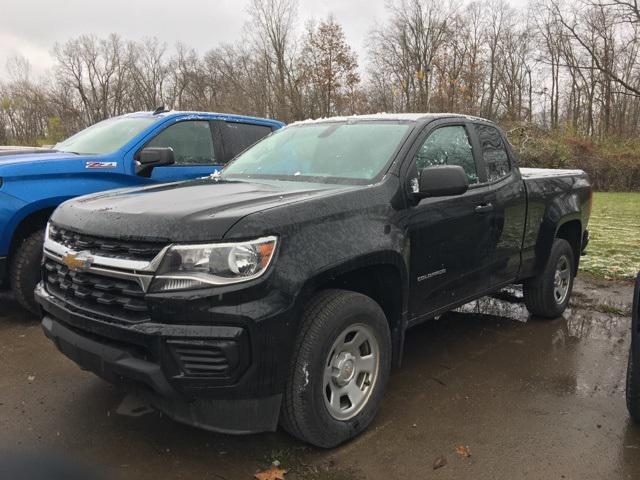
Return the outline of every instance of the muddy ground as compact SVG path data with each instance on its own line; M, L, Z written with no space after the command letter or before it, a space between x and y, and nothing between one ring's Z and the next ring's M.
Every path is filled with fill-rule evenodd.
M217 435L181 425L146 409L64 358L42 334L38 320L25 313L7 296L0 296L0 449L6 452L57 452L117 479L252 479L255 472L277 458L290 472L286 478L349 479L430 478L517 479L595 479L640 478L640 428L629 421L625 407L624 388L628 347L632 285L578 278L571 308L562 318L550 321L529 319L517 290L507 290L498 299L487 298L409 331L403 366L394 372L380 412L370 430L345 446L328 452L304 446L283 432L241 437ZM471 456L461 456L455 448L464 445ZM444 465L434 471L434 461Z

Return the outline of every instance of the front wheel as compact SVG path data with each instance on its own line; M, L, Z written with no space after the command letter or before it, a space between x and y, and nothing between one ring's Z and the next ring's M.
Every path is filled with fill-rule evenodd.
M545 268L538 276L524 283L523 289L525 304L530 312L537 316L548 318L555 318L561 315L568 305L572 290L574 278L574 253L569 243L563 239L555 239Z
M41 266L43 251L44 235L44 231L40 230L31 234L22 241L13 254L10 263L10 281L12 290L19 304L27 310L37 315L40 312L34 296L34 291L41 278Z
M369 297L355 292L340 290L326 290L317 294L306 308L294 351L290 373L286 387L281 415L281 422L284 428L295 437L319 447L332 448L358 435L370 424L377 412L389 374L391 365L391 341L388 323L384 313L378 304Z

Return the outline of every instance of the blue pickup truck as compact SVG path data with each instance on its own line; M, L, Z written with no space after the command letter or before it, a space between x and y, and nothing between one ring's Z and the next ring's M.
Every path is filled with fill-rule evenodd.
M274 120L213 113L167 111L162 107L152 112L138 112L112 118L96 124L55 145L52 149L0 149L0 287L12 289L18 301L28 310L37 311L32 292L39 280L44 227L53 210L63 202L77 196L111 189L177 181L210 175L247 147L285 124Z

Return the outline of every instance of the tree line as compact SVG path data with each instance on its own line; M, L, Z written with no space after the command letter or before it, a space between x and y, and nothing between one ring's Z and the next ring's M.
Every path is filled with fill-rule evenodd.
M202 55L183 43L171 48L156 38L131 42L114 33L105 38L84 35L53 46L54 67L45 76L35 77L27 60L18 57L8 62L6 80L0 83L0 144L52 143L104 118L135 110L152 110L161 104L174 109L230 112L277 118L287 122L314 117L373 112L457 112L491 118L512 129L513 141L522 150L535 132L569 132L573 136L597 142L610 137L636 139L640 131L640 9L637 0L534 0L527 7L516 9L503 0L493 0L463 4L437 0L388 0L384 22L371 26L364 58L358 59L337 18L330 16L319 21L302 18L297 0L251 0L246 10L247 27L234 43L220 43Z

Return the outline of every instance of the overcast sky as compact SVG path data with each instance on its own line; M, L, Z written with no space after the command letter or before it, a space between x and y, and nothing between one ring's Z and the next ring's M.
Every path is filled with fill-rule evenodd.
M0 78L6 75L6 60L13 56L22 55L30 61L35 73L42 73L52 65L51 50L53 44L82 34L91 33L102 36L115 32L127 39L138 39L155 36L171 46L180 41L202 53L215 46L222 41L233 41L239 39L248 17L246 11L249 0L112 0L106 2L90 0L5 0L0 11ZM343 26L348 41L361 57L366 53L366 34L376 22L383 23L385 15L385 0L299 0L299 18L301 24L309 18L321 19L332 13ZM512 5L522 5L526 0L510 0Z

